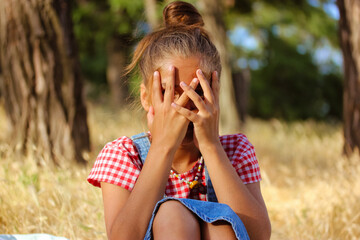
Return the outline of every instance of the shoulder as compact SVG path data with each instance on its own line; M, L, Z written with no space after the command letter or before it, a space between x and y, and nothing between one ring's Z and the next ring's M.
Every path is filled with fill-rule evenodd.
M249 142L248 138L243 134L234 134L232 135L225 135L220 137L220 140L227 155L233 166L242 180L244 184L246 184L260 181L261 179L260 170L255 152L253 145Z
M103 149L125 149L132 151L133 147L133 143L132 139L126 136L122 136L112 141L107 143L104 147Z
M130 171L134 176L142 169L142 164L139 158L139 154L134 146L133 141L128 137L124 136L110 142L105 145L98 155L88 178L88 181L92 184L96 186L100 186L100 182L106 182L118 184L123 175L129 175Z
M253 146L248 139L244 134L238 133L239 134L224 135L220 136L220 141L223 147L227 153L237 152L237 154L244 152L245 152L249 149L253 149Z
M123 136L119 138L107 143L100 152L98 156L97 157L96 161L107 161L120 162L130 160L137 160L138 158L138 153L131 138L130 138L126 136Z

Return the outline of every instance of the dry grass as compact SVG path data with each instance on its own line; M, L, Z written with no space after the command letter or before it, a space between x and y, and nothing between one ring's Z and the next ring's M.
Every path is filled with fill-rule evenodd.
M245 132L256 149L263 175L262 190L267 204L273 227L272 239L360 239L360 158L344 159L341 155L343 141L341 126L310 122L288 124L277 121L263 121L249 119ZM8 146L4 113L0 111L0 233L29 233L42 232L74 239L106 239L102 208L101 191L85 182L96 154L105 143L122 135L131 135L144 130L140 117L141 113L122 113L94 106L91 106L89 119L92 139L93 149L89 166L83 167L75 165L59 168L48 165L40 167L35 164L33 158L17 156Z
M291 124L285 124L277 121L265 122L252 120L245 131L251 141L255 146L262 170L263 177L262 188L263 194L268 207L273 229L273 239L360 239L360 158L356 156L349 160L341 156L343 142L341 126L310 122L306 122Z

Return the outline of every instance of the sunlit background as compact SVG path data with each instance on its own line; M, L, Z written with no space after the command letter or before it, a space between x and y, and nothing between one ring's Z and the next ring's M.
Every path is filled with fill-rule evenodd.
M227 51L235 87L238 81L242 81L240 101L244 102L241 124L237 130L245 133L255 147L262 175L262 191L272 223L272 239L360 239L360 168L358 151L350 158L343 156L343 60L338 37L339 12L335 0L224 0L223 18L227 36ZM139 80L137 75L123 76L124 70L138 41L153 28L147 19L144 0L78 0L72 2L73 29L81 66L91 143L91 151L83 155L88 165L78 165L71 161L55 166L36 156L24 156L10 145L9 121L3 106L4 98L0 102L0 233L9 234L47 233L72 239L106 239L101 190L88 184L86 179L99 151L106 143L123 135L129 136L146 130L144 113L137 103ZM168 1L157 1L155 16L161 21L161 11ZM201 10L201 0L191 2ZM38 146L32 146L35 152Z

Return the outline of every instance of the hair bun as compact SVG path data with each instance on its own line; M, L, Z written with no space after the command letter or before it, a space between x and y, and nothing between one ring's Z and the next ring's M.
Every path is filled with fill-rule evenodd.
M165 25L165 27L172 27L181 25L196 26L204 26L204 23L202 17L196 8L191 4L186 2L180 1L176 1L169 4L164 8L163 13L163 17Z

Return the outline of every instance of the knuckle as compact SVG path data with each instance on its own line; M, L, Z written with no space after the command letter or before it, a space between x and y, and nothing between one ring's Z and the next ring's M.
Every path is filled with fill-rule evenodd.
M203 118L199 118L198 122L199 126L205 126L206 124L206 120Z
M166 86L166 90L171 92L173 90L173 86L171 84L167 84Z
M186 111L185 114L187 117L191 117L192 115L192 113L188 111Z
M204 114L204 119L210 119L212 115L213 114L211 114L208 112Z

